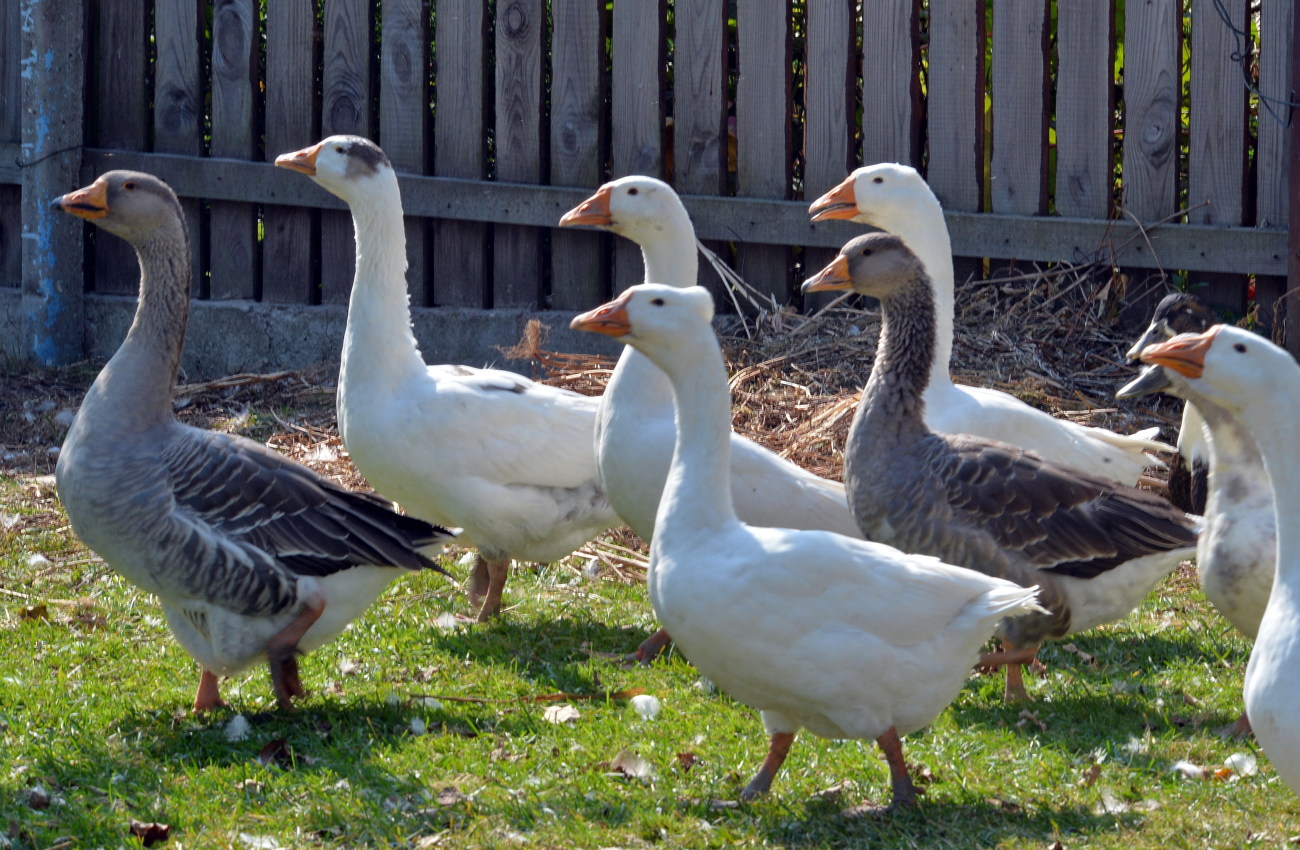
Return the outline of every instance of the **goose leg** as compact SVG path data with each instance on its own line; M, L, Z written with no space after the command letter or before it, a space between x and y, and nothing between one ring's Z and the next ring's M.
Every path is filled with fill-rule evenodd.
M1033 664L1036 660L1037 646L1019 648L1004 638L1002 644L1003 648L996 652L981 654L976 670L987 672L1000 666L1006 666L1006 681L1004 695L1004 702L1019 702L1029 700L1024 684L1021 665Z
M1242 740L1252 735L1253 730L1246 712L1244 710L1236 721L1215 731L1222 738L1234 740Z
M219 680L216 674L204 669L201 673L200 681L193 706L194 714L201 714L218 707L226 707L227 703L221 699L219 692Z
M478 609L482 607L483 600L487 593L490 581L487 562L481 554L476 554L471 573L468 591L470 608Z
M266 650L273 688L279 706L288 711L293 710L292 697L302 697L305 693L300 681L296 657L299 642L325 610L325 600L318 596L308 600L299 615L284 629L269 639Z
M509 573L509 560L504 561L484 561L488 580L487 587L480 610L477 616L478 622L485 622L499 613L504 586Z
M892 797L889 809L893 810L916 806L917 800L916 791L906 765L900 739L894 727L890 728L876 740L885 757L891 774Z
M794 733L775 733L771 736L769 750L759 770L740 794L741 800L754 800L768 792L772 782L784 761L794 740Z
M628 659L647 665L652 663L669 643L673 642L666 630L661 628L641 643L635 651L630 655Z

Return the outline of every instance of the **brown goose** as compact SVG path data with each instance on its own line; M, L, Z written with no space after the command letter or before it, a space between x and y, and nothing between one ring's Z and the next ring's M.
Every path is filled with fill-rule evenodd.
M1026 697L1019 664L1031 662L1040 643L1123 617L1182 559L1193 557L1196 537L1192 518L1149 492L1065 467L1015 446L975 436L932 433L925 424L923 395L931 371L935 333L933 286L918 259L896 235L875 232L850 241L831 264L803 284L805 291L850 289L880 298L883 324L876 362L856 415L846 449L845 479L850 504L867 538L1028 585L1041 585L1040 601L1052 614L1008 618L999 629L1005 651L985 656L985 665L1008 664L1007 699Z
M172 416L171 393L183 346L190 291L190 250L177 197L161 179L138 172L110 171L89 186L55 199L53 205L128 241L135 247L141 268L140 294L134 321L124 341L88 391L64 443L56 469L59 494L76 534L128 580L158 597L175 637L203 669L193 709L198 713L222 705L217 677L238 672L263 658L268 661L276 699L284 709L303 692L295 656L332 640L405 570L442 569L418 550L440 549L452 536L446 529L396 513L383 499L347 490L251 440L183 425Z

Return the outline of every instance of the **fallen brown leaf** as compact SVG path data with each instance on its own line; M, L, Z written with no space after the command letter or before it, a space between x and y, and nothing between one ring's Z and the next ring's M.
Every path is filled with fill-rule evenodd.
M129 828L130 834L141 839L144 847L150 847L168 840L170 833L170 825L154 822L143 822L132 819Z
M688 752L676 753L676 759L678 767L684 771L688 771L700 761L698 757L693 753Z
M1032 712L1027 709L1023 709L1019 715L1020 719L1016 724L1018 728L1023 728L1028 723L1032 723L1044 733L1048 731L1046 724Z
M293 768L293 754L286 739L278 738L270 741L262 747L258 754L257 761L264 766L269 766L273 764L286 769Z
M1097 780L1100 776L1102 771L1101 765L1094 763L1085 771L1079 782L1083 787L1091 787Z
M32 605L26 606L19 610L19 615L20 619L27 620L42 620L50 618L47 605L42 603Z
M469 801L469 797L461 792L456 786L449 786L437 792L435 800L439 806L450 806Z

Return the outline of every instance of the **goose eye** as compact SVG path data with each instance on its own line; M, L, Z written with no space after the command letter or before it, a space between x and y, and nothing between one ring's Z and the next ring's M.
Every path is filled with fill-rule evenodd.
M136 183L133 181L128 181L123 184L123 189L128 191L136 189Z
M336 153L343 154L347 153L345 146L340 145L335 148Z
M879 184L885 183L883 177L878 176L873 179L872 183Z
M657 306L664 306L665 302L663 298L657 297L651 300L651 304Z
M1248 347L1243 343L1236 343L1233 347L1234 351L1241 353L1245 353Z
M861 256L869 256L873 254L873 250L869 248L864 248L861 253Z
M627 195L634 196L638 194L638 190L636 187L628 188Z

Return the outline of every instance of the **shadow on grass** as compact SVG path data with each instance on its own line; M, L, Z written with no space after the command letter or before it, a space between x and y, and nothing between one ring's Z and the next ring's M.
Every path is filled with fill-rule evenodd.
M1137 815L1098 814L1081 806L1024 809L1015 804L997 800L923 800L915 809L875 816L847 817L841 813L847 801L834 802L812 801L794 818L783 817L763 818L762 831L771 844L787 847L880 847L970 848L1001 846L1009 839L1024 839L1043 847L1068 836L1114 829L1128 818L1137 821ZM887 789L876 789L883 799L887 799Z
M514 619L499 619L487 624L443 633L433 638L432 643L440 651L456 657L469 657L478 665L504 668L542 688L561 691L586 692L603 689L595 677L595 669L608 663L621 664L620 658L604 659L603 654L624 655L633 651L649 634L640 629L608 624L585 618L565 618L525 621Z

